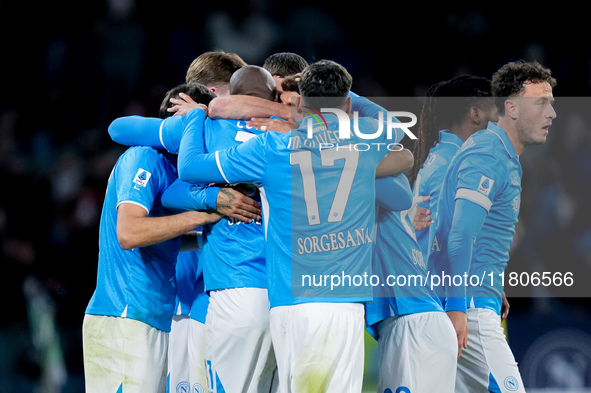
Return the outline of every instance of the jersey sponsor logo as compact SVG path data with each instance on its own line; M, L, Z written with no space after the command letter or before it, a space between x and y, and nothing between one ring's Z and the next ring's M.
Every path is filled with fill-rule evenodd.
M133 182L138 185L143 187L147 187L146 186L151 176L151 173L139 167L138 171L135 176Z
M509 376L505 378L504 383L505 388L510 391L517 391L519 388L519 383L517 379L516 378L512 376Z
M298 252L300 255L307 254L325 252L339 250L351 247L356 247L373 242L371 238L368 228L356 228L356 229L343 232L333 233L303 237L297 238Z
M483 195L488 196L492 187L493 183L494 185L494 180L484 176L482 176L480 180L478 188L478 192L482 193Z

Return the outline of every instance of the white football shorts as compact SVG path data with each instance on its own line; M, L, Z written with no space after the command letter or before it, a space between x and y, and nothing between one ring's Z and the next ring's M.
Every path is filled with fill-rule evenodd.
M169 334L168 357L168 366L167 393L189 393L191 385L190 383L189 350L190 318L186 315L173 315L171 330Z
M205 343L206 331L205 324L189 318L189 369L191 389L191 393L207 393L207 378L205 362Z
M364 309L361 303L307 303L295 305L273 307L270 312L271 328L278 369L279 391L283 393L318 392L324 393L361 392L363 380L364 354Z
M455 389L457 358L457 340L455 330L448 316L443 312L425 312L400 316L393 316L381 322L378 327L379 337L377 348L378 382L378 392L388 391L403 393L453 393Z
M267 289L255 288L234 288L211 291L205 326L206 330L205 357L205 362L209 391L215 393L224 392L263 392L268 393L271 389L276 364L271 337L269 323L269 303Z
M517 364L504 334L500 317L494 311L482 308L469 308L467 312L468 322L468 349L462 349L458 363L456 383L456 392L461 393L497 392L508 393L518 392L525 393L523 384Z
M166 388L168 333L132 319L116 317L90 315L86 314L84 318L83 325L83 346L84 368L86 393L114 393L119 390L128 393L164 393Z

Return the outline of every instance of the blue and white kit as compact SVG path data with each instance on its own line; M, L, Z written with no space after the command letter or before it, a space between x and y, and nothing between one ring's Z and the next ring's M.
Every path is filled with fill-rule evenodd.
M502 302L503 283L500 277L506 268L519 214L522 170L519 159L505 131L490 121L486 129L479 131L466 140L450 164L441 191L438 207L438 218L432 238L433 244L428 263L434 274L484 279L447 285L440 293L446 311L461 311L467 313L468 325L468 348L462 350L458 363L456 391L462 393L483 391L524 392L523 385L517 365L503 333L500 317Z
M429 201L417 204L418 206L426 208L432 211L431 217L435 222L437 219L437 204L443 180L450 162L463 143L463 142L457 135L446 130L439 131L439 139L436 145L430 149L429 154L418 173L416 179L414 186L414 196L430 196ZM429 239L429 230L425 229L416 233L417 240L421 248L426 262L432 245L428 243Z

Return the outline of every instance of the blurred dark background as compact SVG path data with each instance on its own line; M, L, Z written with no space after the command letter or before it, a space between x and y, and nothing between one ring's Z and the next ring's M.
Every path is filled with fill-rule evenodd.
M499 5L459 10L415 4L316 2L305 0L298 3L264 0L213 2L188 1L160 2L131 0L49 1L0 0L0 87L0 260L2 271L0 282L0 392L83 392L81 321L95 284L99 220L106 183L113 164L124 148L113 143L105 130L114 118L132 114L155 116L165 91L183 82L187 67L198 54L215 49L238 53L247 63L261 65L269 54L281 51L297 52L309 61L332 59L344 65L354 77L353 91L368 97L420 97L430 85L464 72L489 77L503 64L516 59L537 60L551 69L559 84L554 91L558 116L546 145L529 149L521 158L524 169L521 217L509 271L571 272L582 292L561 288L528 287L508 293L512 308L506 328L527 387L559 389L591 387L591 304L587 296L591 269L591 122L589 115L591 84L591 47L586 44L587 14L562 5L501 9ZM368 351L367 386L371 386L375 371ZM412 141L404 139L404 145L412 149Z

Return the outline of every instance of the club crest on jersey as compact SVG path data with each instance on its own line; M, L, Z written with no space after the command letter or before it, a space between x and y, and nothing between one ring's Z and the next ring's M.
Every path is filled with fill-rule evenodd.
M509 376L505 378L504 383L505 388L510 391L515 391L519 389L519 382L516 377L511 376Z
M478 188L478 192L482 193L483 195L488 196L492 187L493 183L494 185L494 180L491 179L484 176L482 176L480 180Z
M133 182L138 185L143 187L147 187L146 186L151 176L151 173L139 167L138 171L135 176Z

